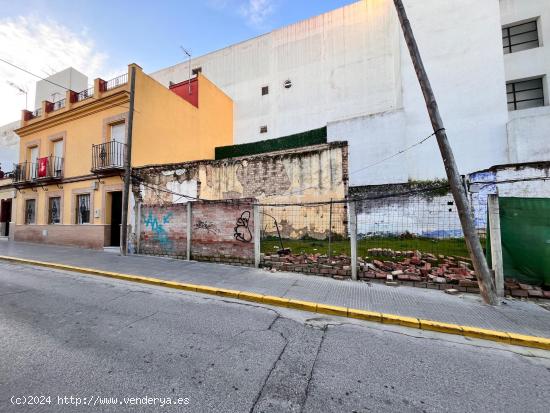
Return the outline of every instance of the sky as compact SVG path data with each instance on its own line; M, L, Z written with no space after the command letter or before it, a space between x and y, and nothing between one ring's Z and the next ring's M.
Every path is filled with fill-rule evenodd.
M317 15L354 2L354 0L204 0L200 1L180 0L110 0L0 0L0 57L42 77L72 66L89 76L89 82L98 77L109 79L126 72L128 63L136 62L148 73L186 60L180 45L191 51L193 56L198 56L259 35L306 18ZM28 91L28 110L34 110L34 84L38 79L0 61L0 126L19 119L21 109L25 108L25 96L12 85Z

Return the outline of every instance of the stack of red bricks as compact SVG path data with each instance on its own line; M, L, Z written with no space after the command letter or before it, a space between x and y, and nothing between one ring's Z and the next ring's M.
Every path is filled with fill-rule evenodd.
M545 291L539 287L517 282L513 280L505 280L505 288L509 295L520 298L525 298L529 297L534 298L545 298L550 299L550 291Z
M273 255L262 255L261 266L268 269L273 269L281 271L298 272L309 274L313 274L331 277L339 279L349 278L351 275L351 259L346 256L329 257L319 254L314 254L310 255L306 254L280 256L275 254Z

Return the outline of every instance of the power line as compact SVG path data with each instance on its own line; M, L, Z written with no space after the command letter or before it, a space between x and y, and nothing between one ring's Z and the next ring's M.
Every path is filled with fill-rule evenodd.
M441 131L445 129L443 128L438 130L410 146L399 151L387 157L368 165L364 167L351 172L350 173L349 175L368 169L372 167L380 164L386 161L404 153L413 148L422 144L432 137L436 135L436 134Z
M26 69L10 62L1 58L0 57L0 61L5 63L9 65L30 75L56 86L68 91L72 90L68 88L50 80L46 78L44 78L34 73L33 73ZM129 110L129 108L120 104L117 104L119 105L115 105ZM95 99L97 99L93 96L89 96L90 98Z
M352 201L365 201L399 197L407 195L411 195L448 189L450 185L446 184L435 187L432 187L413 189L406 191L382 194L370 196L346 199L321 201L286 203L258 203L259 206L270 207L297 206L318 206L332 204L343 204ZM157 199L161 200L157 192L162 192L180 197L176 201L182 198L186 198L190 200L214 203L233 203L241 201L244 202L243 198L215 200L196 197L189 195L180 193L164 188L158 186L158 185L146 183L141 177L134 175L133 178L138 180L140 184L149 189L153 190Z
M348 175L350 175L377 165L404 153L413 148L420 145L438 133L441 130L438 130L410 146L401 150L394 154L367 166L349 173ZM156 190L181 197L177 199L185 198L200 201L206 201L211 202L217 200L209 200L178 193L162 188L154 188L144 183L141 177L134 177L139 179L143 185L153 190ZM301 189L280 195L282 196L289 196L298 195L310 189L318 189L318 186L312 186ZM303 203L290 203L286 204L266 204L263 206L288 205L306 205ZM305 203L308 205L319 205L329 203L329 201L323 201L319 202ZM423 192L421 191L414 191L403 194L391 194L386 197L389 197L403 195L410 193ZM348 201L339 201L343 203ZM371 199L379 199L377 198L368 198ZM364 199L356 199L360 201Z
M406 148L401 150L396 153L367 166L351 172L347 175L349 176L353 174L375 166L395 157L406 152L411 149L422 144L430 138L437 134L441 130L439 130L424 138L412 145ZM318 186L311 186L284 194L290 196L300 194L310 189L318 189Z

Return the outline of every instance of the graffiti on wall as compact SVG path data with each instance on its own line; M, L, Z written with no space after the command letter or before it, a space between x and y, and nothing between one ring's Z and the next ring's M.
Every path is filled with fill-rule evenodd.
M237 220L234 229L234 238L238 241L247 243L251 242L252 238L252 234L249 227L250 215L251 217L250 211L244 211L241 215Z
M150 228L154 235L154 239L159 242L160 246L164 249L168 249L168 250L172 248L172 242L167 231L164 226L169 223L172 216L174 212L169 212L163 215L160 219L153 215L152 211L149 211L148 218L144 221L146 228Z
M197 229L207 230L207 233L216 234L219 232L215 224L211 222L207 221L199 220L195 223L194 228Z

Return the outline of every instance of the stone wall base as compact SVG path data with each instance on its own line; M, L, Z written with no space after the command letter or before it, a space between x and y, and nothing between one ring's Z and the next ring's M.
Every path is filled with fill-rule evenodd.
M101 249L109 244L110 240L110 226L106 225L15 225L14 240L16 241L51 244L58 245L76 246L84 248Z

